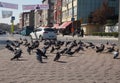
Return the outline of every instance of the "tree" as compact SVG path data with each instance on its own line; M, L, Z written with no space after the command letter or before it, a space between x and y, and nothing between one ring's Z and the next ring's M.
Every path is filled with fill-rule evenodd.
M114 13L111 7L109 7L107 2L104 2L101 7L94 12L93 11L92 17L92 21L93 23L97 23L103 25L107 23L107 19L108 19L113 16L114 16Z

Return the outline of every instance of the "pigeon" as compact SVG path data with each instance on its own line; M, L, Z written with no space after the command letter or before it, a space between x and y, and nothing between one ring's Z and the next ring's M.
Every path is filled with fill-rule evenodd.
M108 49L107 52L111 52L115 51L114 46L107 48Z
M100 47L96 47L97 51L96 49L96 53L101 52L104 50L105 47L102 43Z
M78 52L77 53L81 50L85 51L84 50L82 46L80 46L74 50L76 51L74 52Z
M74 40L71 45L72 46L77 46L76 40Z
M9 50L13 52L14 52L14 48L9 44L8 43L5 47Z
M55 57L54 60L54 61L58 61L59 60L61 56L59 52L57 52Z
M81 45L84 44L81 40L77 43Z
M62 47L59 45L58 46L57 45L55 49L58 50Z
M71 52L73 51L70 51L66 53L71 56L75 53L75 51Z
M33 50L32 46L29 45L27 48L27 52L28 52L30 56L31 54L32 49Z
M12 60L17 59L18 61L21 56L22 52L23 51L19 48L16 48L15 50L15 54L14 52L15 56L12 58L10 59Z
M95 47L95 45L91 42L87 42L89 45L85 47L87 48L91 47L93 50Z
M22 38L19 39L19 44L23 44Z
M45 55L47 50L44 46L42 49L43 54Z
M59 54L64 54L68 49L69 48L65 48L59 52L61 53Z
M116 59L119 55L119 49L117 49L117 50L113 52L114 56L113 58Z
M36 49L36 56L37 60L41 63L43 63L41 51L40 49Z
M75 52L74 50L72 53L71 48L70 48L64 53L69 55L72 56Z
M71 42L72 41L67 41L65 45L67 47Z
M106 45L109 45L109 42L107 40Z
M38 47L39 47L39 41L36 41L32 43L32 48L34 49Z
M53 45L50 51L50 53L53 53L55 49Z
M36 50L38 51L36 52L37 54L42 56L46 58L47 60L47 56L42 52L44 51L41 51L41 50L37 48Z

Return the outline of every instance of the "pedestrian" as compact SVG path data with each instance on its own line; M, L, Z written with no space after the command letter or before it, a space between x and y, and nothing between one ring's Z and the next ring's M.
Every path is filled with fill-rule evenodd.
M84 35L84 31L85 30L81 29L81 37L85 36Z

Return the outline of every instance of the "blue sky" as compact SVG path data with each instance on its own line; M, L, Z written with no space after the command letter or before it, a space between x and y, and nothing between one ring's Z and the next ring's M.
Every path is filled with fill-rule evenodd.
M19 14L24 11L22 9L22 4L25 5L39 4L42 4L42 0L0 0L2 2L10 3L17 4L18 4L18 10L11 9L5 8L0 7L0 23L4 23L11 24L10 21L11 18L5 18L3 19L1 14L1 10L8 10L13 11L13 16L15 16L15 23L14 21L15 24L19 22Z

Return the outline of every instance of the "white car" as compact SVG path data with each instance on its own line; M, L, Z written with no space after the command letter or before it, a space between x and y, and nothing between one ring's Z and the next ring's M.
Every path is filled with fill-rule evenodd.
M41 41L47 39L52 40L50 39L55 40L57 39L57 35L54 29L47 27L40 27L36 29L32 32L30 34L31 39L39 39Z

